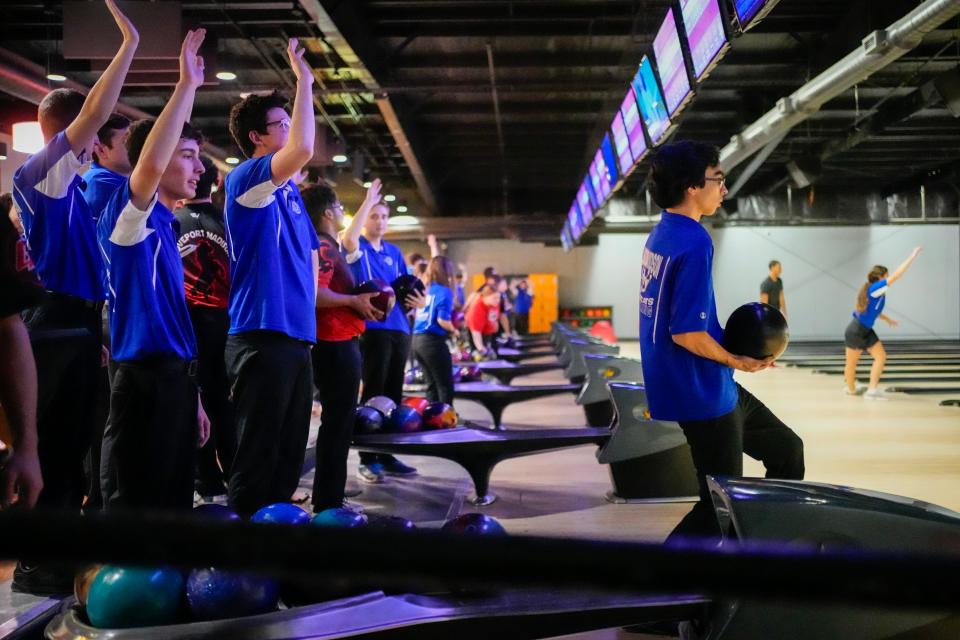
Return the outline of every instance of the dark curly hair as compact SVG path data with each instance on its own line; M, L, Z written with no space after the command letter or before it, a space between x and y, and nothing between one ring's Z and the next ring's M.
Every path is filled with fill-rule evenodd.
M666 209L678 205L683 201L688 188L703 188L705 184L705 176L707 168L719 165L719 148L705 143L690 141L680 141L660 147L654 155L648 181L653 199L659 207Z
M323 217L325 211L332 208L339 199L332 188L325 184L316 184L300 190L300 193L315 229L319 231L321 227L320 222Z
M132 167L136 167L144 146L146 139L156 122L155 120L145 119L131 123L125 143L128 151L129 160ZM188 123L184 123L183 128L179 137L182 139L191 139L197 141L198 145L202 144L204 140L202 132L200 130L193 127Z
M256 148L249 136L250 131L266 134L267 112L273 108L282 108L289 111L289 103L286 97L276 91L266 95L251 94L232 107L229 118L229 132L246 158L251 158Z

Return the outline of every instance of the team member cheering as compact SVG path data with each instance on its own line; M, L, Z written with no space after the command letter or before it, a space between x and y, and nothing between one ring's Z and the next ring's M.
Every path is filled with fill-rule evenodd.
M718 211L726 191L717 148L709 145L685 141L663 146L654 157L651 173L654 200L664 209L660 222L654 227L643 251L640 300L640 347L650 413L654 419L678 421L689 443L699 483L700 500L671 535L720 535L705 479L707 475L742 476L743 452L764 463L768 477L802 479L804 472L802 440L759 401L733 380L733 368L752 373L766 368L773 362L730 354L719 344L723 333L717 318L712 278L713 244L699 220Z
M345 506L344 493L347 462L361 377L361 357L358 337L364 332L365 320L380 320L383 316L372 304L373 293L355 295L351 293L356 284L353 275L342 254L336 237L343 225L344 215L343 208L334 191L325 185L317 185L307 189L302 193L306 206L319 237L319 275L316 304L317 341L313 351L314 380L319 392L322 411L316 449L316 462L312 503L315 512ZM380 181L374 180L361 207L361 216L379 201Z
M207 440L209 424L199 404L195 373L196 343L185 300L183 270L176 244L176 220L171 211L178 200L193 198L203 166L199 158L200 134L187 123L197 89L203 83L204 62L197 54L206 33L203 29L188 32L180 53L180 77L173 94L156 121L141 120L132 125L126 141L133 169L129 180L119 187L107 204L98 223L98 241L107 265L113 357L118 366L112 381L110 415L103 439L104 475L111 481L104 485L104 500L107 510L120 507L190 509L193 502L194 452Z
M387 318L377 321L368 320L361 342L363 365L363 401L375 396L385 396L399 404L402 399L404 370L410 350L410 325L404 311L409 307L421 308L425 303L425 295L412 293L406 300L399 300ZM341 244L356 281L361 282L376 278L389 282L409 272L399 248L383 239L387 230L390 212L386 204L378 203L367 212L359 210L342 235ZM372 484L383 482L383 474L408 475L416 473L416 469L404 464L392 456L361 452L358 476L362 481Z
M83 334L56 340L37 340L34 347L38 379L38 425L40 461L45 484L37 506L79 511L85 491L83 465L95 419L102 332L100 311L105 297L103 263L97 247L95 222L82 193L79 169L86 162L97 139L97 131L110 117L140 38L132 23L119 11L112 0L105 2L121 32L122 43L117 53L86 97L75 91L60 88L49 93L39 104L38 119L46 146L28 159L14 174L14 196L31 257L38 276L49 293L40 305L27 313L26 323L32 334L69 329ZM20 563L15 570L13 589L40 595L71 590L72 575Z
M313 74L296 39L290 39L286 52L297 81L292 117L285 109L285 100L276 93L266 96L250 95L231 109L229 131L248 159L236 167L226 178L226 229L231 261L230 327L225 356L233 397L239 439L229 482L229 504L239 513L248 515L267 504L289 500L298 485L311 417L313 387L310 348L315 339L316 253L319 243L293 179L313 156L315 128L312 94Z
M867 350L874 358L870 373L869 387L864 394L864 398L874 400L884 400L887 396L877 387L886 362L886 353L883 345L873 328L877 318L882 319L892 327L897 326L897 322L883 313L888 287L903 276L921 251L921 247L916 247L911 254L891 275L884 266L877 265L868 273L866 282L859 291L853 316L845 331L845 392L849 395L856 395L865 391L856 383L856 368L863 350Z
M454 266L451 260L445 256L435 256L429 263L426 275L429 287L426 292L426 306L418 310L414 326L413 353L423 368L427 385L426 398L432 402L442 402L453 405L454 385L451 354L446 340L448 335L456 331L451 319L454 305L452 288L454 277Z
M93 145L92 160L89 170L82 176L85 186L83 195L95 220L98 220L104 208L114 193L131 173L131 167L125 141L131 122L128 118L120 114L113 114L97 132L97 142Z

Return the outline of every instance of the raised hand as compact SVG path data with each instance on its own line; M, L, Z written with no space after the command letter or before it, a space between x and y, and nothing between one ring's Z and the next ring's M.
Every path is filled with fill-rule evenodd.
M381 199L381 192L382 184L379 179L375 179L371 182L371 186L367 190L365 197L365 203L368 203L372 207L379 203Z
M121 32L124 42L139 43L139 33L133 24L126 15L119 10L114 0L105 0L106 5Z
M200 27L200 29L188 31L182 45L180 56L180 80L193 87L200 87L204 81L204 60L198 53L200 47L204 41L206 30Z
M303 60L305 49L300 46L297 38L291 38L288 42L287 52L291 67L299 83L305 80L312 84L314 80L314 77L310 66Z

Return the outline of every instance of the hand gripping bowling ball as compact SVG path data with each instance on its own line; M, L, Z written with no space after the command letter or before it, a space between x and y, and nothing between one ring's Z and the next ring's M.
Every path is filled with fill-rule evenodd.
M440 402L436 402L431 404L423 411L423 423L425 428L432 429L446 429L455 427L459 421L457 413L450 405Z
M381 413L385 420L390 416L397 407L396 403L391 399L385 396L375 396L370 398L366 401L365 406L375 409Z
M180 571L169 567L156 568L126 567L107 565L100 570L91 582L87 602L87 615L93 626L100 628L127 628L165 625L177 622L180 614L184 588L184 580Z
M378 433L382 431L384 419L383 415L376 409L372 407L363 405L356 407L355 412L354 432L358 434L369 434Z
M371 302L375 308L382 312L385 318L389 315L396 303L396 296L392 287L384 281L380 279L371 279L363 282L355 287L352 292L354 295L370 293L377 293L377 295L372 297Z
M276 503L263 507L251 516L250 521L256 523L281 524L296 525L305 524L310 521L310 516L306 511L299 507L290 503Z
M506 531L500 523L492 517L478 513L467 513L448 521L442 526L441 531L466 535L490 535L495 536L506 535Z
M407 397L403 399L402 404L412 408L422 415L423 411L429 406L430 402L424 397Z
M778 310L766 303L752 302L743 305L734 311L728 319L724 330L723 347L735 355L742 355L757 359L779 358L787 348L789 337L789 331L786 320Z
M397 407L386 421L384 430L395 433L410 433L419 431L422 426L422 419L420 414L413 408L403 405Z
M407 297L415 292L421 294L425 294L425 286L419 278L410 274L406 274L400 276L393 280L390 286L393 288L397 300L403 304L404 309L409 310L411 307L406 304Z
M324 527L343 528L354 528L363 526L367 524L367 519L365 516L343 508L333 508L322 511L315 515L311 521L312 525Z
M186 598L192 617L198 620L212 620L261 614L276 610L279 597L279 587L276 580L251 574L227 571L214 568L204 568L191 571L186 582Z

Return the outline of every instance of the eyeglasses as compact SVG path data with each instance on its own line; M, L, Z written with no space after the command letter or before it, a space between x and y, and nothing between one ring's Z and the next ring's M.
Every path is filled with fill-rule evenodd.
M283 118L278 120L266 123L265 128L268 128L272 126L278 126L283 129L290 129L291 125L291 120L288 118Z
M337 202L330 207L331 210L338 210L343 211L344 209L341 203Z
M703 178L707 181L717 182L720 187L725 186L726 176L721 176L719 177L707 177Z

